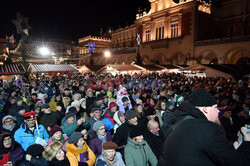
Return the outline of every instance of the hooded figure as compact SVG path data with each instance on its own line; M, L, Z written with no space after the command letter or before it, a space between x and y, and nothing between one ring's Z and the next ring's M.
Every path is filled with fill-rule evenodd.
M75 166L77 166L83 164L90 166L93 166L95 163L96 159L95 155L84 140L83 137L82 133L78 132L75 132L69 137L67 147L67 151L66 155L70 163L70 165Z
M22 148L19 144L15 142L13 136L8 133L3 133L1 134L0 135L0 165L3 165L9 163L7 162L12 162L13 165L17 165L23 158L24 156L24 152Z
M115 112L114 116L114 120L116 123L114 127L114 132L115 134L116 130L121 124L125 122L125 115L120 111L116 111L118 112ZM122 119L124 121L121 121L121 117Z

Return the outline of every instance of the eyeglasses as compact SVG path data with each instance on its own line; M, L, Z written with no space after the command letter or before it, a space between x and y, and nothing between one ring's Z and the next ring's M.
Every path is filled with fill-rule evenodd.
M27 122L34 122L36 120L34 119L31 119L27 120Z
M5 123L9 123L13 122L12 118L11 120L7 120L3 122Z

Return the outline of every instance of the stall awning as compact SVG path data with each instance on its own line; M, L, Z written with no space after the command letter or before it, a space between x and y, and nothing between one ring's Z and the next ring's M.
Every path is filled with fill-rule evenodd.
M58 73L75 72L79 72L77 68L70 64L30 64L30 67L29 68L32 72L37 73Z
M5 65L0 65L0 75L11 75L22 74L26 72L26 71L23 65L21 64L3 64Z
M135 71L142 70L140 68L133 65L123 64L116 64L112 65L107 65L107 66L112 68L118 71Z
M143 68L144 70L153 71L160 71L165 69L165 68L158 65L137 65Z

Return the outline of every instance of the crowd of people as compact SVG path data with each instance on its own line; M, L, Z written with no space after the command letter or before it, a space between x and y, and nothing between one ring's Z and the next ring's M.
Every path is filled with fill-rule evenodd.
M81 74L55 75L51 77L44 75L31 75L27 78L22 76L7 80L0 80L0 165L7 166L48 166L95 166L150 166L163 165L176 166L189 165L196 166L206 165L217 166L250 165L250 113L249 109L250 101L250 80L236 80L221 78L209 78L187 77L181 74L169 73L162 74L154 73L149 74L117 75L88 73L90 74Z

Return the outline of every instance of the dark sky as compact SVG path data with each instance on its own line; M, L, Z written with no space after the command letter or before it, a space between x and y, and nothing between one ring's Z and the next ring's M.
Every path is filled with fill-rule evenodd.
M0 18L1 22L0 27L0 37L4 37L5 34L10 35L15 33L15 27L11 20L16 18L16 13L19 12L25 17L29 17L29 23L32 28L31 33L33 36L40 37L47 37L74 40L89 35L99 35L100 29L106 30L111 26L114 30L120 26L123 27L127 25L131 25L135 19L138 7L150 9L150 3L146 0L127 0L123 1L119 0L66 0L34 0L30 1L24 0L5 0L0 10Z
M5 37L6 33L8 35L14 34L16 30L14 24L12 24L11 20L16 18L16 13L19 12L25 17L29 17L29 23L32 28L30 32L33 36L40 38L47 38L45 37L62 39L73 40L90 35L99 35L101 27L105 32L110 26L113 30L119 27L125 27L126 25L130 25L134 22L139 6L143 9L146 8L148 12L150 8L150 4L148 0L105 0L107 1L99 0L31 0L5 0L1 1L0 18L1 23L0 26L0 37Z

